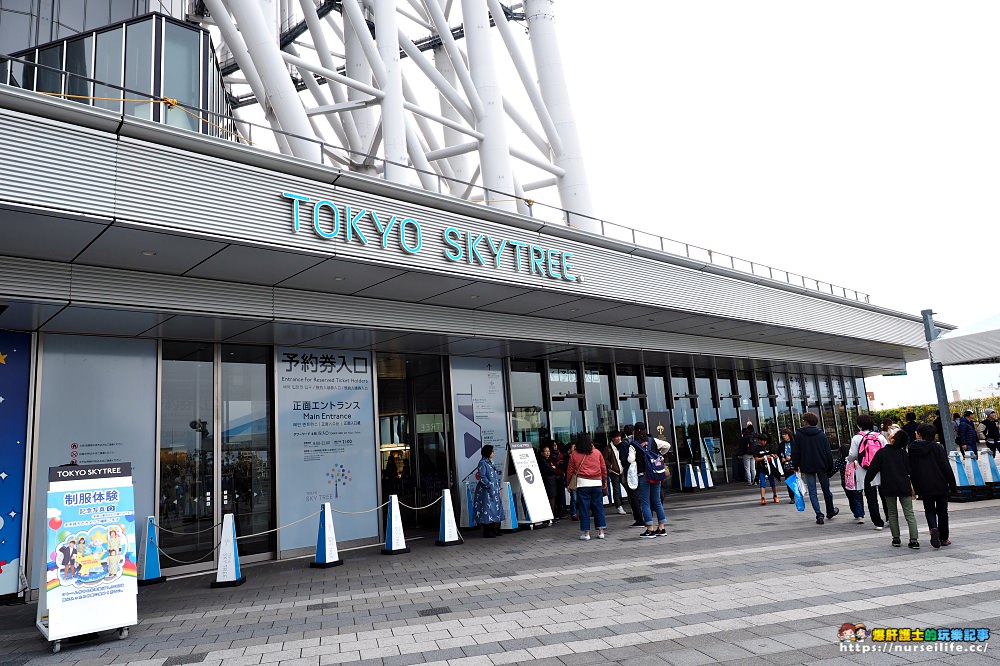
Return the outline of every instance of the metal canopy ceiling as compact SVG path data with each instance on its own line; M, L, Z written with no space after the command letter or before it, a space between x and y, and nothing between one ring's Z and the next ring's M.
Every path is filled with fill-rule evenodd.
M343 260L308 252L296 253L187 235L179 235L104 219L59 215L43 210L0 205L0 237L4 237L3 255L210 279L242 284L285 288L530 316L562 321L612 325L618 322L630 328L821 349L908 360L922 357L920 351L894 345L648 306L632 302L579 297L575 295ZM12 302L0 318L0 327L24 330L291 345L307 344L398 351L476 355L490 354L608 360L609 350L568 349L564 346L494 339L453 337L389 331L286 324L271 321L114 310L89 305ZM625 362L637 362L643 354L620 352Z

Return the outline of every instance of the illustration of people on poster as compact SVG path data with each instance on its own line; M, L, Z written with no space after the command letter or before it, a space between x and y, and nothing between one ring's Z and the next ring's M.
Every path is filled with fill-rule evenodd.
M99 465L72 465L50 468L47 501L46 546L48 557L45 573L45 602L39 606L39 614L47 610L48 639L53 640L103 630L130 626L136 623L137 568L134 501L130 463L114 463Z

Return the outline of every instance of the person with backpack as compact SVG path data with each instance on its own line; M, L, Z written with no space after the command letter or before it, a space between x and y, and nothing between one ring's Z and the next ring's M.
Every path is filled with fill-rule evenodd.
M665 464L652 437L647 434L645 422L639 422L634 425L633 440L629 448L628 461L630 465L635 465L638 473L638 485L640 504L646 530L638 537L648 539L666 535L665 514L661 500L660 485L667 477ZM654 513L659 526L654 530Z
M826 519L833 519L840 511L834 506L828 478L834 474L834 466L831 448L825 433L818 427L819 419L815 413L807 412L802 415L802 420L805 425L796 432L792 447L793 464L797 472L801 473L806 485L812 506L816 515L816 524L824 525L824 517L817 495L817 480L821 487L826 505Z
M910 474L914 490L922 501L926 519L929 528L931 545L935 548L950 545L950 533L947 506L950 492L956 492L956 480L943 446L935 441L936 431L933 425L921 425L917 430L917 440L908 447L910 467Z
M901 547L898 507L901 506L908 528L909 541L907 546L912 549L919 549L918 533L912 505L912 487L910 477L909 457L906 450L909 438L905 431L897 429L892 438L891 445L879 449L875 454L866 472L866 479L870 482L877 475L881 474L881 486L885 502L885 509L892 537L892 547Z
M884 523L879 505L880 496L884 506L885 500L880 489L881 477L876 475L871 482L866 480L867 470L876 452L888 444L884 437L877 431L872 417L867 414L861 414L855 419L859 432L852 438L850 450L847 458L848 462L854 462L858 465L855 470L855 489L861 489L867 501L869 514L876 531L884 529Z
M630 468L635 464L629 462L632 448L631 444L633 440L633 425L627 425L622 428L622 439L618 445L619 459L622 471L621 478L624 485L634 521L629 527L645 527L639 495L637 477Z

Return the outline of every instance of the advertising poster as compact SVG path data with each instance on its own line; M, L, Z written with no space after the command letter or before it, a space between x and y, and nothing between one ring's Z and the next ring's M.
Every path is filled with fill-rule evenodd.
M511 442L510 447L511 457L516 473L520 494L526 508L530 522L537 523L553 519L551 508L542 480L535 452L530 442Z
M333 518L338 539L342 541L378 537L378 511L347 516L336 511L357 512L377 507L377 447L374 441L374 393L371 355L366 352L300 348L279 348L276 366L278 387L276 398L278 414L279 525L287 525L319 511L322 503L329 502L334 511ZM279 538L281 551L315 546L317 541L317 519L311 519L282 529Z
M504 461L507 451L508 432L502 362L495 358L451 357L451 375L454 405L457 478L459 485L474 473L481 457L481 447L487 444L494 445L496 462Z
M28 403L31 363L31 338L28 334L0 332L0 596L20 592L19 573L22 569L22 550L26 535L23 526L25 511L25 473L27 437Z
M38 438L37 469L43 470L68 464L86 465L130 462L135 487L135 508L140 518L140 539L144 537L146 516L153 515L156 495L156 422L157 348L156 341L46 334L41 342L41 395ZM33 563L46 563L45 476L37 475L35 497ZM37 572L33 570L29 582L37 584Z
M39 604L39 623L47 629L47 639L53 640L105 630L130 626L137 623L137 569L134 501L130 463L123 462L114 464L63 466L49 469L46 511L45 547L47 552L45 575L44 603Z

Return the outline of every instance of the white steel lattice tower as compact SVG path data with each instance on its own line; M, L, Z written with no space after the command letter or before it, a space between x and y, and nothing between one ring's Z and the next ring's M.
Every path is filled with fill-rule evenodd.
M274 130L265 142L255 135L254 142L300 158L331 163L352 170L553 221L564 221L583 230L600 232L599 222L593 219L585 167L559 52L552 0L532 0L506 5L499 0L203 0L203 16L197 16L223 46L222 71L237 114L246 121L260 121ZM553 205L544 212L531 208L534 197Z

